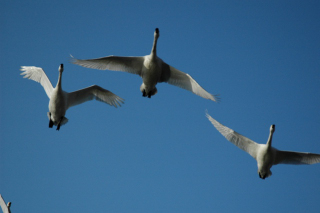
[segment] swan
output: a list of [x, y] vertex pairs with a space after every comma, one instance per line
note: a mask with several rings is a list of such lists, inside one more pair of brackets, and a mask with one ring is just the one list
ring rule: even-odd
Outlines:
[[22, 73], [20, 74], [25, 76], [23, 77], [39, 82], [43, 86], [46, 93], [50, 100], [49, 103], [49, 110], [48, 114], [49, 122], [49, 128], [53, 128], [53, 125], [57, 126], [58, 131], [62, 125], [67, 124], [68, 120], [65, 116], [67, 110], [71, 107], [85, 102], [91, 100], [95, 99], [106, 103], [114, 107], [121, 106], [121, 103], [124, 103], [124, 100], [111, 92], [99, 86], [95, 85], [79, 90], [69, 93], [62, 90], [61, 82], [62, 74], [64, 69], [62, 63], [59, 67], [59, 76], [57, 84], [54, 89], [50, 81], [42, 68], [33, 66], [22, 66], [21, 69]]
[[157, 56], [156, 49], [157, 45], [157, 41], [159, 37], [159, 30], [160, 29], [156, 28], [154, 34], [154, 39], [151, 54], [146, 56], [134, 57], [110, 56], [100, 58], [80, 60], [75, 58], [71, 55], [71, 63], [79, 65], [84, 67], [102, 70], [124, 71], [130, 73], [139, 75], [143, 80], [140, 90], [142, 93], [143, 97], [148, 97], [150, 98], [157, 93], [156, 83], [166, 82], [173, 85], [177, 86], [190, 91], [206, 99], [209, 99], [217, 102], [218, 100], [217, 96], [209, 93], [200, 86], [190, 75], [180, 71], [171, 66], [167, 64], [161, 59]]
[[11, 203], [12, 202], [8, 202], [7, 205], [6, 205], [4, 200], [1, 195], [0, 193], [0, 205], [3, 212], [4, 213], [11, 213], [10, 209]]
[[223, 125], [214, 119], [207, 113], [206, 114], [207, 117], [218, 131], [228, 140], [232, 143], [252, 156], [257, 162], [258, 169], [258, 173], [260, 178], [264, 179], [272, 175], [272, 173], [270, 170], [273, 165], [282, 164], [293, 164], [297, 165], [302, 164], [314, 164], [320, 162], [320, 154], [287, 151], [283, 151], [272, 147], [272, 142], [273, 134], [275, 130], [275, 124], [271, 125], [269, 137], [266, 144], [259, 144], [227, 127]]

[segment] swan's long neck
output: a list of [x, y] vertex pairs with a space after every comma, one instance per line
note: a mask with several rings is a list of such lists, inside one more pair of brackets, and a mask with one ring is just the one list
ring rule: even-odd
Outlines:
[[156, 49], [158, 37], [157, 39], [156, 35], [153, 42], [153, 46], [151, 52], [152, 55], [156, 56]]
[[157, 27], [154, 34], [154, 39], [152, 48], [151, 53], [151, 55], [156, 56], [156, 53], [157, 41], [159, 37], [159, 30]]
[[62, 73], [63, 72], [59, 72], [59, 76], [58, 81], [56, 87], [57, 88], [61, 89]]
[[274, 131], [274, 126], [271, 130], [270, 128], [270, 132], [269, 137], [267, 143], [268, 148], [270, 148], [272, 144], [272, 140]]
[[62, 76], [63, 68], [63, 64], [61, 64], [59, 68], [59, 74], [58, 81], [56, 87], [57, 89], [61, 90], [62, 88], [61, 84], [62, 82]]

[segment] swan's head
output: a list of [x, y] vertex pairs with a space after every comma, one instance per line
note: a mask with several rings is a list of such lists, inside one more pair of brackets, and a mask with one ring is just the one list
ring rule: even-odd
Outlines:
[[160, 34], [159, 35], [159, 30], [160, 29], [156, 28], [154, 34], [155, 37], [158, 38], [159, 38]]
[[270, 127], [270, 132], [274, 133], [275, 129], [275, 125], [273, 123]]
[[59, 68], [59, 72], [63, 72], [64, 68], [62, 67], [64, 67], [63, 64], [60, 64]]

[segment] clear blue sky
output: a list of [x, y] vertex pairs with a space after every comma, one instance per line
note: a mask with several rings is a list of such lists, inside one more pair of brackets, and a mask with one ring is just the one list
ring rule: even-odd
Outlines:
[[[272, 168], [273, 175], [265, 180], [259, 179], [255, 160], [222, 137], [205, 116], [206, 109], [213, 118], [257, 142], [265, 143], [268, 137], [270, 124], [276, 124], [273, 145], [279, 149], [320, 153], [320, 5], [319, 1], [111, 1], [12, 1], [0, 2], [0, 68], [0, 98], [0, 192], [6, 201], [12, 201], [12, 212], [231, 212], [318, 212], [320, 195], [320, 165], [302, 166], [279, 165]], [[220, 94], [222, 102], [218, 104], [202, 98], [182, 89], [163, 83], [158, 85], [158, 93], [150, 99], [143, 98], [139, 89], [142, 81], [140, 77], [126, 73], [88, 69], [69, 63], [69, 53], [78, 58], [95, 58], [109, 55], [142, 56], [150, 53], [153, 40], [153, 33], [156, 26], [161, 30], [158, 42], [158, 54], [164, 61], [178, 69], [190, 74], [199, 84], [212, 94]], [[70, 121], [59, 130], [49, 129], [47, 116], [49, 100], [40, 84], [20, 76], [20, 66], [38, 66], [45, 70], [53, 85], [57, 83], [59, 63], [64, 63], [63, 89], [69, 92], [95, 84], [102, 86], [125, 99], [125, 104], [117, 109], [96, 101], [89, 102], [69, 109], [66, 116]]]

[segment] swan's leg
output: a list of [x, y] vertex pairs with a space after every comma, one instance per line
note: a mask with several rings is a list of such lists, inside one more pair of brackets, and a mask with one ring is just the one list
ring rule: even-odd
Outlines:
[[61, 123], [64, 117], [61, 117], [60, 121], [58, 122], [57, 129], [55, 129], [59, 131]]
[[49, 124], [49, 128], [52, 128], [54, 124], [52, 120], [50, 118]]
[[52, 113], [48, 112], [49, 122], [49, 128], [52, 128], [54, 124], [52, 120], [51, 119], [51, 114]]
[[157, 93], [157, 89], [155, 86], [154, 89], [149, 92], [148, 97], [151, 98], [151, 96], [155, 95]]
[[143, 91], [142, 94], [143, 92], [142, 96], [145, 97], [147, 96], [146, 91], [144, 89]]

